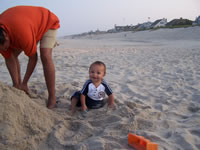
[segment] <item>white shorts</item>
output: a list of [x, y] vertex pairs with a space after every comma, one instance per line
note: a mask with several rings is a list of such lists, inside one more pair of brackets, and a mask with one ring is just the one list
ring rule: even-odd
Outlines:
[[40, 41], [40, 48], [54, 48], [56, 45], [56, 38], [57, 30], [55, 30], [49, 29], [43, 36], [41, 40]]

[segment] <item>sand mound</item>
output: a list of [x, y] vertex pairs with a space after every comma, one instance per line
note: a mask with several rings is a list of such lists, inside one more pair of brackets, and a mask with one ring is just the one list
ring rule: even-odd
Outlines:
[[42, 106], [38, 104], [32, 100], [23, 92], [11, 87], [5, 85], [1, 83], [0, 84], [0, 139], [0, 149], [21, 149], [19, 150], [28, 149], [35, 149], [41, 141], [45, 140], [52, 129], [52, 127], [59, 118], [56, 114]]

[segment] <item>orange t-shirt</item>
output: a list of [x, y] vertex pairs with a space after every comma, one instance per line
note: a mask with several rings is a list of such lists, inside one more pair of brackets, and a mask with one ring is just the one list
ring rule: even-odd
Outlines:
[[0, 15], [0, 25], [8, 34], [11, 42], [10, 46], [5, 52], [1, 52], [1, 54], [5, 57], [3, 58], [8, 58], [12, 55], [11, 54], [14, 49], [19, 49], [24, 51], [24, 52], [27, 56], [31, 56], [36, 53], [38, 40], [39, 42], [46, 31], [47, 33], [48, 29], [56, 29], [60, 27], [59, 21], [58, 17], [47, 9], [42, 7], [28, 6], [17, 6], [8, 9], [1, 14]]

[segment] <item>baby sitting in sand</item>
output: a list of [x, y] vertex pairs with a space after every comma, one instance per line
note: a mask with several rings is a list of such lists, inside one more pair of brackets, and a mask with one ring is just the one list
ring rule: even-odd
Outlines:
[[105, 76], [106, 72], [106, 66], [103, 62], [99, 61], [96, 61], [90, 65], [89, 70], [89, 78], [85, 83], [81, 91], [77, 91], [72, 95], [71, 100], [71, 116], [75, 111], [75, 107], [81, 107], [82, 109], [82, 113], [83, 117], [86, 117], [88, 108], [91, 109], [95, 109], [103, 107], [105, 103], [104, 99], [106, 93], [108, 96], [108, 106], [109, 108], [113, 108], [114, 106], [114, 98], [113, 93], [111, 89], [108, 84], [107, 84], [103, 78]]

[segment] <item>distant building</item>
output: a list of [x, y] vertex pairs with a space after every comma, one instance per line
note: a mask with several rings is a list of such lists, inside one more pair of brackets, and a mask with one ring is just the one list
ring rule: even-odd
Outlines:
[[116, 32], [129, 31], [133, 31], [134, 30], [134, 26], [130, 25], [129, 27], [129, 25], [125, 26], [116, 26], [115, 24], [115, 30]]
[[141, 30], [150, 29], [152, 23], [148, 21], [149, 22], [147, 22], [137, 25], [135, 29], [137, 30]]
[[115, 33], [117, 31], [114, 29], [111, 29], [107, 30], [107, 33]]
[[186, 19], [181, 18], [179, 19], [174, 19], [166, 24], [167, 27], [179, 26], [186, 25], [192, 25], [193, 21]]
[[194, 21], [192, 25], [200, 25], [200, 16], [198, 17], [197, 17], [195, 21]]
[[165, 26], [167, 23], [167, 19], [163, 18], [164, 19], [159, 19], [154, 22], [151, 24], [151, 28], [164, 27], [165, 27]]

